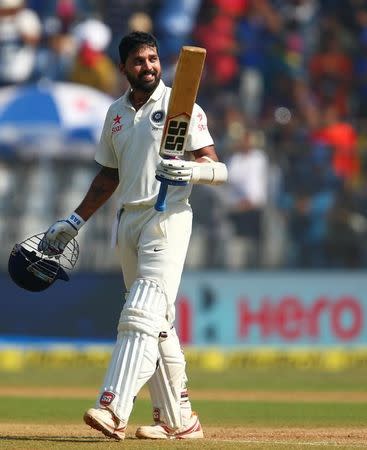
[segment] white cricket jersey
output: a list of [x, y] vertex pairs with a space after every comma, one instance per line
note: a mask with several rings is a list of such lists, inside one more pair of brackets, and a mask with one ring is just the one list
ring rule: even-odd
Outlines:
[[[137, 112], [129, 101], [129, 90], [112, 104], [107, 113], [99, 146], [96, 153], [95, 160], [103, 166], [118, 169], [120, 182], [117, 193], [119, 205], [154, 205], [159, 190], [160, 182], [155, 179], [155, 171], [161, 159], [159, 155], [160, 144], [171, 90], [161, 81], [149, 99]], [[207, 118], [202, 108], [195, 103], [190, 124], [186, 147], [186, 151], [190, 152], [213, 144], [213, 140], [207, 128]], [[193, 185], [189, 184], [185, 186], [168, 186], [167, 203], [182, 201], [188, 199]]]

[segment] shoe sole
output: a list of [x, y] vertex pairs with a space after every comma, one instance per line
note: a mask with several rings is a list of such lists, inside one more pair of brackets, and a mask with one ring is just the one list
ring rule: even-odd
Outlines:
[[204, 438], [203, 432], [202, 431], [198, 431], [185, 435], [180, 436], [180, 435], [174, 436], [176, 435], [167, 435], [163, 434], [159, 435], [153, 435], [143, 434], [145, 433], [138, 430], [137, 430], [135, 434], [135, 436], [139, 439], [163, 440], [173, 440], [194, 439], [199, 439]]
[[103, 433], [106, 437], [114, 439], [119, 441], [124, 439], [116, 434], [116, 433], [112, 432], [105, 428], [105, 426], [99, 422], [94, 418], [88, 414], [85, 414], [83, 418], [85, 423], [92, 428]]
[[186, 435], [180, 436], [174, 436], [169, 439], [172, 439], [176, 440], [193, 439], [200, 439], [204, 438], [204, 436], [203, 432], [197, 431], [199, 432], [194, 432]]
[[159, 435], [159, 434], [154, 435], [150, 435], [146, 434], [145, 433], [138, 430], [137, 430], [135, 434], [135, 436], [139, 439], [143, 439], [148, 440], [146, 439], [159, 440], [167, 440], [169, 439], [167, 435], [163, 434]]

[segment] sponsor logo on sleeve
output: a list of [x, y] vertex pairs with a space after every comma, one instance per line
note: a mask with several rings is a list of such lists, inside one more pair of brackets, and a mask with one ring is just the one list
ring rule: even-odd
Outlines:
[[121, 131], [123, 126], [122, 127], [121, 121], [122, 115], [121, 117], [118, 113], [113, 119], [112, 130], [112, 134], [113, 134], [117, 132]]
[[207, 124], [203, 119], [203, 115], [202, 113], [198, 113], [196, 117], [197, 117], [198, 121], [198, 127], [199, 131], [203, 131], [207, 130]]

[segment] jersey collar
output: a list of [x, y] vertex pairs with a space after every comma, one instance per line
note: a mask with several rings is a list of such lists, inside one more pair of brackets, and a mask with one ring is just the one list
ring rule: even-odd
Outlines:
[[[146, 103], [146, 104], [151, 100], [155, 101], [159, 100], [162, 96], [165, 89], [165, 85], [163, 81], [161, 79], [157, 87], [153, 92]], [[123, 104], [128, 107], [132, 107], [131, 102], [130, 104], [129, 96], [131, 91], [131, 87], [129, 90], [128, 88], [124, 94], [123, 93], [122, 100]]]
[[148, 101], [151, 99], [154, 101], [156, 101], [160, 99], [163, 94], [163, 93], [165, 89], [165, 85], [163, 81], [161, 79], [157, 87], [153, 93]]

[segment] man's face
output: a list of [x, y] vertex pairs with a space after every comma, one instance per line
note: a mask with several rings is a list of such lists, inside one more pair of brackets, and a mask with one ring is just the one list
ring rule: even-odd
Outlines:
[[159, 58], [156, 47], [142, 46], [129, 53], [129, 55], [125, 63], [120, 65], [120, 70], [126, 77], [132, 88], [143, 91], [148, 93], [153, 92], [159, 83], [161, 76], [161, 67]]

